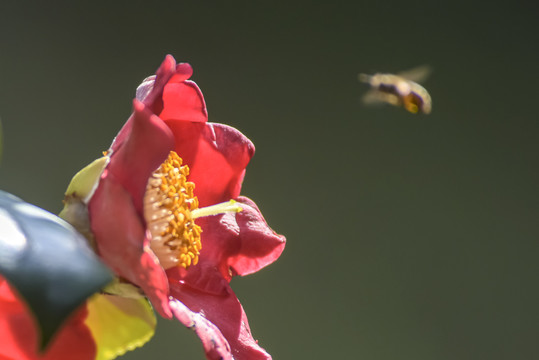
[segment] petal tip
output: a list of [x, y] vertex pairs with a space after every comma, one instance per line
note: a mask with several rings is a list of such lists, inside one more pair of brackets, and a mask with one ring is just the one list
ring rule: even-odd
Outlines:
[[186, 78], [190, 78], [191, 77], [193, 73], [193, 69], [191, 65], [188, 63], [178, 63], [176, 66], [176, 73], [184, 75]]
[[167, 70], [171, 70], [175, 68], [176, 66], [176, 61], [174, 57], [170, 54], [167, 54], [162, 64], [162, 67], [166, 68]]
[[133, 104], [134, 112], [141, 112], [143, 111], [145, 107], [143, 103], [137, 99], [135, 99], [137, 98], [133, 99]]

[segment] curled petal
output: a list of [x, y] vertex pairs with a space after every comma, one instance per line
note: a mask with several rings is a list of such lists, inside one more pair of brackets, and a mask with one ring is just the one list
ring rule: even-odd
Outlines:
[[226, 360], [234, 360], [231, 354], [230, 346], [218, 328], [199, 313], [193, 312], [182, 303], [175, 299], [170, 300], [170, 307], [175, 317], [184, 325], [194, 331], [201, 340], [205, 351], [209, 359]]
[[192, 68], [189, 64], [185, 63], [176, 64], [175, 58], [168, 54], [159, 68], [156, 72], [156, 76], [152, 91], [150, 93], [144, 100], [144, 102], [155, 114], [159, 114], [163, 109], [163, 100], [162, 96], [166, 85], [170, 82], [180, 82], [189, 79], [193, 72]]
[[284, 236], [276, 234], [267, 224], [255, 203], [246, 197], [240, 197], [236, 199], [243, 209], [240, 213], [229, 213], [222, 215], [200, 218], [196, 221], [203, 229], [201, 241], [203, 245], [198, 265], [190, 268], [186, 271], [180, 268], [174, 268], [167, 271], [167, 275], [171, 278], [178, 279], [196, 288], [209, 293], [218, 293], [222, 291], [219, 282], [213, 281], [216, 276], [214, 272], [215, 268], [219, 269], [220, 275], [229, 282], [233, 275], [247, 275], [255, 272], [275, 261], [280, 255], [284, 249], [286, 241]]
[[154, 254], [149, 248], [149, 242], [143, 224], [134, 207], [130, 194], [124, 190], [122, 186], [112, 174], [105, 174], [89, 205], [92, 231], [97, 239], [98, 252], [102, 258], [117, 274], [142, 288], [156, 309], [163, 317], [171, 318], [172, 314], [168, 305], [168, 285], [166, 275]]
[[143, 102], [148, 96], [152, 91], [154, 87], [156, 77], [155, 75], [151, 75], [143, 80], [143, 82], [137, 87], [136, 92], [136, 99], [139, 101]]
[[239, 301], [229, 286], [225, 283], [221, 294], [217, 295], [205, 293], [174, 281], [171, 285], [171, 295], [176, 299], [171, 307], [175, 316], [185, 325], [193, 329], [201, 339], [208, 359], [263, 360], [271, 359], [270, 355], [258, 345], [252, 336], [246, 315]]
[[[159, 114], [163, 109], [163, 102], [162, 97], [163, 89], [170, 79], [174, 77], [174, 81], [179, 81], [188, 79], [192, 74], [192, 69], [190, 65], [186, 63], [181, 63], [176, 65], [176, 61], [171, 55], [167, 55], [164, 61], [156, 72], [156, 75], [146, 78], [137, 90], [137, 100], [141, 101], [147, 107], [155, 114]], [[132, 116], [124, 125], [114, 140], [111, 146], [111, 150], [115, 151], [120, 147], [130, 134], [133, 124]]]
[[240, 245], [236, 252], [229, 255], [227, 262], [234, 274], [243, 275], [247, 275], [253, 273], [274, 262], [280, 256], [284, 249], [286, 240], [284, 236], [276, 234], [267, 224], [262, 214], [256, 205], [251, 199], [242, 196], [237, 198], [238, 203], [242, 206], [243, 210], [236, 215], [236, 221], [240, 230], [239, 237], [240, 241]]

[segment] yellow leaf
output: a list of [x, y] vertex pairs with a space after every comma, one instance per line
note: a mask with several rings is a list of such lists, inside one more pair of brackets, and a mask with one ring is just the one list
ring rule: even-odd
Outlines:
[[156, 324], [156, 318], [153, 310], [148, 302], [146, 298], [134, 299], [111, 295], [95, 294], [88, 302], [88, 307], [89, 313], [85, 323], [90, 329], [97, 345], [97, 355], [96, 360], [109, 360], [114, 358], [143, 345], [150, 340], [154, 333]]

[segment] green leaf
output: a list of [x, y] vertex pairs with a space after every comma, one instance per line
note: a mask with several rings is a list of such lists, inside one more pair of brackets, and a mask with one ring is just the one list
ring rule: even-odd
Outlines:
[[19, 293], [35, 316], [41, 335], [40, 345], [43, 350], [66, 318], [91, 295], [112, 280], [112, 275], [87, 244], [86, 239], [64, 220], [42, 209], [23, 201], [8, 193], [0, 191], [0, 273]]

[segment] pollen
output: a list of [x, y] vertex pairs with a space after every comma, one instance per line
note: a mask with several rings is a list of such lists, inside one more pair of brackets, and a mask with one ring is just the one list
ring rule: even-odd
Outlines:
[[198, 208], [198, 200], [194, 193], [195, 184], [186, 180], [189, 173], [189, 167], [182, 164], [182, 160], [175, 151], [171, 151], [167, 159], [149, 178], [144, 198], [144, 216], [148, 230], [151, 234], [150, 247], [160, 261], [161, 266], [165, 269], [180, 266], [187, 269], [190, 265], [197, 265], [201, 249], [201, 228], [195, 224], [192, 212]]

